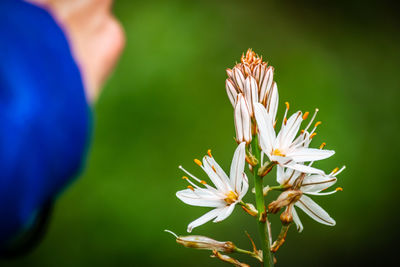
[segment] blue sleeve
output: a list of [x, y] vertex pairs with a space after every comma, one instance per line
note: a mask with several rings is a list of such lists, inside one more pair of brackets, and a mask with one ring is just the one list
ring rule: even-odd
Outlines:
[[90, 133], [90, 108], [85, 97], [83, 85], [79, 70], [73, 58], [65, 35], [49, 14], [42, 9], [19, 0], [0, 0], [0, 170], [0, 246], [28, 225], [35, 213], [44, 203], [55, 198], [79, 171], [84, 158]]

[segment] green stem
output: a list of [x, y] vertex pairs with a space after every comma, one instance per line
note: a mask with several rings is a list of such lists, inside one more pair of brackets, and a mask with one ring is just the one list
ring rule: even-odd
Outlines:
[[253, 167], [254, 181], [256, 201], [256, 207], [258, 211], [259, 216], [258, 217], [258, 225], [261, 241], [263, 253], [263, 267], [274, 267], [273, 256], [271, 250], [271, 245], [269, 239], [270, 234], [269, 229], [266, 223], [267, 216], [266, 211], [263, 193], [263, 178], [258, 175], [258, 171], [260, 167], [260, 163], [261, 159], [257, 136], [253, 136], [253, 140], [251, 144], [252, 146], [252, 154], [258, 159], [259, 163]]

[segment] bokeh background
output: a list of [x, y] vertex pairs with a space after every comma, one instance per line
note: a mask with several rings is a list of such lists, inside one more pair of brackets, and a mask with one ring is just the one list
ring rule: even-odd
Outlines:
[[[181, 164], [197, 175], [205, 177], [192, 159], [202, 157], [210, 147], [215, 157], [225, 169], [229, 169], [232, 154], [236, 145], [234, 141], [233, 110], [224, 90], [225, 68], [233, 66], [247, 48], [253, 48], [274, 66], [281, 100], [281, 115], [283, 101], [290, 101], [292, 111], [320, 109], [318, 117], [323, 122], [315, 139], [315, 146], [327, 141], [327, 148], [336, 150], [336, 156], [317, 165], [327, 171], [344, 164], [348, 167], [339, 177], [338, 185], [345, 190], [329, 197], [313, 197], [338, 221], [335, 227], [320, 225], [299, 211], [305, 230], [299, 234], [293, 227], [289, 232], [286, 244], [277, 252], [278, 266], [386, 266], [396, 255], [399, 213], [398, 140], [399, 79], [400, 43], [398, 9], [386, 1], [226, 1], [129, 1], [117, 0], [114, 9], [127, 33], [127, 46], [118, 66], [95, 107], [95, 130], [86, 168], [80, 178], [60, 197], [47, 235], [43, 242], [33, 253], [19, 260], [0, 262], [3, 266], [230, 266], [209, 257], [209, 252], [191, 250], [177, 245], [173, 237], [162, 230], [169, 229], [179, 234], [185, 234], [187, 224], [208, 210], [184, 205], [175, 196], [176, 191], [186, 186], [177, 167]], [[219, 224], [209, 223], [196, 229], [193, 234], [204, 234], [220, 240], [231, 240], [243, 248], [251, 248], [243, 231], [247, 230], [258, 242], [256, 224], [238, 208], [231, 217]], [[238, 257], [254, 266], [259, 266], [255, 261]], [[246, 201], [254, 201], [251, 193], [246, 196]], [[279, 229], [275, 220], [274, 236]]]

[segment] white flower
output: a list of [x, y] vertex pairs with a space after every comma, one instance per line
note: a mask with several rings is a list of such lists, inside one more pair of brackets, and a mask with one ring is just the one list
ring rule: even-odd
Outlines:
[[299, 232], [303, 231], [303, 226], [294, 206], [298, 207], [313, 219], [318, 222], [325, 225], [334, 226], [336, 223], [334, 219], [330, 217], [328, 213], [309, 197], [306, 195], [329, 195], [342, 190], [340, 187], [333, 191], [327, 192], [321, 192], [336, 183], [337, 179], [336, 176], [342, 172], [345, 167], [343, 167], [339, 170], [338, 168], [334, 169], [329, 175], [321, 174], [306, 174], [290, 169], [278, 166], [277, 171], [277, 179], [278, 183], [292, 187], [292, 188], [301, 192], [301, 197], [296, 202], [289, 205], [288, 206], [285, 212], [292, 215], [291, 216], [297, 227]]
[[251, 117], [254, 117], [254, 107], [255, 103], [260, 103], [264, 106], [275, 116], [277, 110], [278, 96], [278, 91], [276, 83], [273, 80], [273, 67], [267, 65], [267, 63], [262, 61], [262, 58], [258, 57], [250, 48], [246, 54], [241, 57], [241, 62], [231, 69], [227, 69], [228, 78], [226, 81], [226, 90], [233, 107], [237, 106], [238, 95], [241, 94], [243, 95]]
[[227, 218], [232, 212], [236, 204], [242, 200], [248, 189], [248, 180], [246, 174], [244, 173], [245, 159], [245, 143], [243, 142], [237, 147], [232, 160], [230, 172], [230, 176], [229, 178], [214, 159], [209, 151], [207, 156], [203, 157], [203, 164], [198, 160], [194, 160], [207, 174], [215, 187], [210, 186], [203, 181], [195, 177], [180, 166], [181, 169], [187, 173], [190, 177], [203, 186], [197, 185], [188, 178], [184, 176], [183, 178], [187, 180], [190, 184], [187, 189], [179, 191], [176, 194], [179, 199], [185, 203], [193, 206], [210, 207], [215, 208], [208, 212], [188, 225], [187, 231], [191, 232], [193, 228], [201, 225], [213, 219], [213, 222], [218, 222]]
[[296, 138], [303, 120], [307, 117], [308, 113], [303, 114], [299, 111], [294, 114], [288, 119], [285, 118], [289, 108], [289, 104], [286, 102], [287, 107], [281, 129], [277, 136], [274, 129], [275, 119], [262, 104], [255, 104], [255, 116], [259, 131], [260, 144], [262, 151], [266, 154], [270, 161], [275, 162], [282, 166], [308, 173], [323, 173], [322, 171], [300, 163], [321, 160], [329, 157], [333, 155], [335, 151], [308, 148], [309, 143], [315, 134], [314, 131], [321, 122], [317, 122], [313, 130], [309, 134], [307, 130], [315, 117], [315, 113], [307, 128]]

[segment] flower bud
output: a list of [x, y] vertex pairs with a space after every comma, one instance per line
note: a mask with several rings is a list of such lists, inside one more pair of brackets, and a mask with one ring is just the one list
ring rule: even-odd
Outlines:
[[186, 247], [191, 248], [207, 250], [217, 251], [225, 253], [231, 253], [235, 251], [236, 247], [232, 242], [228, 241], [222, 242], [224, 241], [219, 241], [212, 239], [208, 237], [198, 235], [182, 236], [178, 236], [172, 232], [168, 230], [164, 230], [167, 232], [173, 234], [176, 238], [176, 242]]
[[239, 143], [243, 142], [250, 143], [252, 139], [251, 128], [251, 119], [247, 104], [245, 99], [242, 94], [239, 94], [236, 103], [234, 113], [234, 118], [236, 133], [236, 141]]
[[269, 212], [273, 213], [277, 213], [281, 208], [289, 205], [290, 204], [295, 202], [301, 198], [302, 192], [299, 190], [287, 190], [283, 192], [282, 192], [277, 199], [269, 204], [268, 207]]

